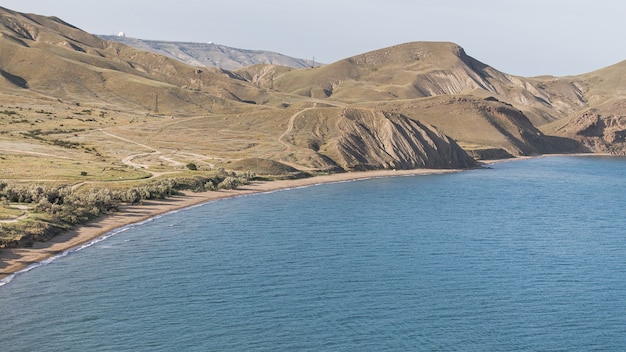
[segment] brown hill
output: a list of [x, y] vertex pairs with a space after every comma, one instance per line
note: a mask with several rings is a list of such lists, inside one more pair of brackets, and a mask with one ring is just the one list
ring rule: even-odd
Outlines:
[[328, 99], [352, 103], [387, 100], [413, 99], [433, 96], [475, 94], [487, 96], [496, 95], [511, 103], [518, 103], [535, 112], [537, 120], [554, 120], [554, 117], [541, 116], [540, 112], [552, 105], [550, 97], [535, 86], [533, 81], [503, 73], [467, 55], [463, 49], [456, 44], [441, 42], [413, 42], [374, 51], [356, 56], [328, 65], [316, 69], [292, 71], [277, 78], [274, 83], [276, 89], [322, 99]]
[[217, 69], [198, 69], [173, 59], [142, 51], [124, 45], [103, 40], [70, 25], [57, 18], [19, 13], [0, 8], [0, 76], [0, 90], [5, 91], [17, 88], [28, 89], [21, 94], [81, 103], [88, 103], [145, 112], [158, 112], [168, 114], [191, 114], [226, 108], [230, 111], [234, 108], [232, 101], [251, 101], [260, 94], [254, 87], [241, 80], [233, 79], [228, 72]]
[[575, 77], [570, 77], [563, 79], [554, 79], [550, 81], [560, 84], [564, 81], [580, 87], [578, 94], [585, 103], [580, 109], [574, 111], [567, 117], [542, 127], [545, 132], [574, 139], [578, 141], [590, 151], [626, 155], [626, 60], [606, 68]]
[[[173, 172], [190, 163], [213, 169], [258, 165], [258, 171], [266, 170], [293, 173], [290, 169], [281, 167], [277, 162], [305, 171], [430, 167], [461, 168], [475, 164], [456, 143], [430, 126], [411, 120], [400, 114], [392, 114], [374, 109], [366, 109], [367, 113], [351, 113], [351, 120], [329, 107], [346, 105], [330, 101], [323, 105], [320, 100], [277, 90], [272, 85], [277, 76], [290, 73], [290, 69], [276, 66], [259, 66], [236, 72], [217, 69], [192, 67], [176, 60], [101, 39], [55, 18], [19, 13], [0, 8], [0, 95], [13, 106], [0, 121], [6, 132], [0, 139], [0, 149], [20, 155], [66, 157], [63, 148], [82, 148], [88, 155], [83, 158], [76, 152], [71, 157], [89, 164], [90, 175], [100, 163], [116, 163], [154, 175]], [[329, 132], [315, 145], [304, 145], [289, 140], [292, 136], [318, 138], [317, 131]], [[320, 116], [301, 125], [293, 122], [301, 117]], [[28, 151], [24, 149], [21, 135], [29, 138]], [[315, 122], [315, 128], [309, 129], [306, 124]]]
[[475, 162], [451, 139], [432, 126], [410, 119], [403, 115], [374, 109], [330, 107], [332, 108], [311, 108], [292, 116], [290, 120], [290, 126], [282, 137], [295, 160], [305, 161], [314, 168], [330, 169], [338, 167], [345, 170], [433, 168], [466, 168], [476, 166]]
[[371, 103], [367, 104], [383, 110], [401, 112], [415, 120], [423, 121], [438, 127], [476, 157], [490, 159], [489, 155], [493, 155], [499, 158], [506, 156], [528, 155], [571, 152], [583, 152], [584, 150], [577, 142], [568, 138], [546, 135], [533, 125], [527, 116], [520, 110], [508, 103], [503, 102], [492, 96], [484, 98], [471, 95], [443, 95], [420, 99]]
[[279, 71], [269, 66], [249, 68], [238, 71], [249, 80], [254, 70], [253, 81], [258, 85], [332, 104], [371, 107], [401, 113], [415, 120], [427, 121], [457, 140], [475, 155], [493, 154], [493, 149], [500, 150], [496, 155], [521, 155], [545, 153], [587, 151], [626, 154], [626, 143], [623, 137], [626, 133], [626, 61], [584, 75], [565, 77], [548, 76], [525, 78], [503, 73], [467, 55], [463, 49], [452, 43], [415, 42], [390, 47], [355, 56], [315, 69]]
[[559, 120], [585, 107], [586, 103], [581, 91], [587, 89], [579, 80], [554, 81], [538, 78], [524, 78], [505, 74], [468, 56], [463, 49], [454, 43], [414, 42], [395, 46], [359, 55], [328, 65], [313, 69], [291, 70], [279, 70], [270, 66], [257, 66], [237, 71], [240, 75], [259, 85], [283, 92], [312, 98], [332, 104], [364, 106], [399, 112], [416, 120], [423, 120], [435, 125], [473, 151], [496, 149], [502, 150], [498, 155], [523, 155], [543, 153], [580, 151], [580, 145], [565, 138], [557, 139], [545, 136], [535, 127]]
[[[111, 111], [121, 111], [132, 116], [167, 115], [188, 119], [143, 121], [132, 125], [108, 125], [104, 120], [98, 123], [126, 139], [157, 150], [174, 165], [203, 161], [211, 167], [253, 165], [244, 160], [265, 160], [262, 167], [268, 170], [284, 170], [276, 162], [301, 170], [437, 167], [466, 167], [470, 164], [456, 143], [477, 158], [583, 151], [607, 151], [623, 153], [624, 120], [623, 79], [626, 68], [624, 63], [584, 75], [572, 77], [520, 77], [503, 73], [467, 55], [461, 47], [453, 43], [421, 42], [407, 43], [366, 53], [317, 68], [296, 69], [272, 65], [255, 65], [233, 71], [191, 66], [175, 60], [98, 38], [55, 18], [24, 14], [0, 9], [0, 94], [16, 101], [44, 101], [53, 111], [79, 105]], [[65, 135], [70, 140], [79, 138], [102, 148], [106, 147], [84, 136]], [[153, 167], [157, 161], [146, 157], [141, 166]], [[19, 133], [33, 133], [22, 128]]]

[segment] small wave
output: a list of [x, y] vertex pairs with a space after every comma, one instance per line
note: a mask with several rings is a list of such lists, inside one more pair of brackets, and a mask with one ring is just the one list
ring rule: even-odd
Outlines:
[[44, 260], [32, 264], [23, 269], [0, 280], [0, 287], [8, 284], [14, 280], [17, 277], [38, 268], [49, 264], [59, 259], [93, 246], [107, 239], [124, 232], [136, 226], [144, 224], [152, 220], [153, 218], [141, 222], [116, 229], [106, 233], [103, 235], [97, 238], [77, 246], [66, 250], [58, 254]]
[[40, 267], [46, 265], [71, 254], [93, 246], [113, 236], [117, 235], [137, 226], [140, 226], [168, 215], [186, 211], [192, 209], [202, 207], [209, 204], [217, 202], [226, 201], [230, 199], [239, 198], [262, 195], [307, 188], [331, 184], [349, 183], [374, 179], [404, 176], [423, 176], [420, 174], [407, 174], [405, 175], [365, 176], [353, 179], [339, 180], [328, 182], [321, 182], [291, 187], [288, 187], [265, 191], [237, 195], [232, 197], [220, 198], [200, 203], [179, 209], [172, 210], [162, 214], [156, 215], [145, 220], [113, 230], [97, 238], [76, 247], [67, 250], [43, 261], [31, 264], [27, 267], [0, 280], [0, 287], [4, 286], [12, 281], [18, 276]]
[[0, 280], [0, 287], [1, 287], [11, 282], [15, 276], [17, 274], [12, 274]]

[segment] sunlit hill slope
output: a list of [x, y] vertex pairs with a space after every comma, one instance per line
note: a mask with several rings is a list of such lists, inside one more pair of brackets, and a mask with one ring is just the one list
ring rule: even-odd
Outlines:
[[[107, 178], [107, 172], [96, 171], [112, 166], [127, 173], [117, 179], [135, 179], [184, 170], [190, 162], [207, 170], [221, 168], [289, 175], [385, 168], [463, 168], [475, 166], [474, 158], [494, 158], [546, 153], [609, 151], [624, 154], [624, 63], [577, 77], [519, 77], [503, 73], [467, 55], [464, 50], [454, 43], [413, 42], [369, 52], [316, 68], [294, 68], [272, 65], [255, 65], [233, 70], [196, 66], [91, 35], [56, 18], [20, 13], [0, 8], [0, 98], [2, 102], [0, 146], [5, 179], [33, 180], [49, 178], [30, 175], [22, 169], [29, 163], [40, 166], [37, 155], [48, 158], [44, 173], [54, 174], [54, 179], [75, 179], [77, 170], [89, 168], [88, 177]], [[80, 166], [68, 167], [67, 157]]]

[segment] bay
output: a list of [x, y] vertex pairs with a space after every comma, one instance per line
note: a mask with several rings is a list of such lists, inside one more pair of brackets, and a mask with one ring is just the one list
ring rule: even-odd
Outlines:
[[19, 276], [0, 288], [0, 339], [3, 351], [324, 351], [407, 351], [621, 351], [626, 344], [626, 252], [624, 201], [626, 197], [626, 159], [598, 157], [550, 157], [494, 164], [492, 168], [452, 174], [387, 178], [323, 185], [218, 201], [151, 220]]

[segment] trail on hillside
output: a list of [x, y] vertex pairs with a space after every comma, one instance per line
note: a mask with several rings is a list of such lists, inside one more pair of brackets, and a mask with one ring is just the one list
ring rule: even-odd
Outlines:
[[[186, 164], [163, 154], [163, 152], [151, 146], [120, 136], [114, 134], [100, 129], [101, 132], [111, 137], [122, 140], [129, 143], [140, 146], [149, 150], [149, 152], [132, 154], [125, 157], [121, 160], [122, 163], [128, 166], [141, 170], [150, 174], [149, 178], [159, 177], [163, 175], [175, 173], [175, 171], [165, 171], [161, 172], [148, 170], [152, 166], [134, 161], [135, 159], [148, 156], [158, 156], [159, 159], [164, 161], [175, 167], [182, 168], [186, 167]], [[214, 168], [215, 164], [204, 160], [233, 160], [209, 156], [188, 152], [175, 152], [174, 155], [186, 155], [198, 159], [208, 165], [209, 167]]]
[[[289, 152], [294, 148], [294, 144], [288, 142], [283, 139], [294, 130], [295, 126], [295, 121], [298, 116], [303, 113], [309, 110], [315, 109], [315, 107], [310, 107], [301, 110], [293, 114], [289, 119], [287, 127], [285, 131], [278, 137], [277, 141], [285, 146], [285, 153]], [[283, 159], [278, 160], [282, 163], [292, 167], [296, 169], [308, 171], [316, 170], [313, 168], [309, 167], [299, 164], [287, 161]]]
[[107, 135], [133, 144], [141, 146], [147, 149], [149, 149], [155, 152], [157, 151], [156, 149], [150, 146], [131, 140], [127, 139], [127, 138], [116, 135], [106, 131], [104, 129], [100, 129], [100, 131]]
[[114, 134], [100, 129], [101, 132], [107, 135], [124, 141], [132, 144], [137, 145], [150, 150], [150, 152], [144, 153], [139, 153], [130, 155], [122, 159], [121, 162], [126, 165], [135, 168], [140, 169], [150, 174], [149, 178], [157, 177], [165, 174], [169, 174], [174, 172], [158, 172], [149, 170], [150, 166], [146, 164], [142, 164], [132, 161], [136, 158], [153, 155], [159, 155], [159, 158], [172, 163], [176, 166], [184, 166], [184, 164], [166, 157], [162, 156], [162, 152], [152, 147]]
[[17, 204], [19, 205], [13, 205], [9, 208], [15, 208], [23, 211], [23, 213], [15, 218], [11, 219], [0, 220], [0, 223], [14, 223], [27, 218], [29, 215], [28, 209], [29, 210], [31, 209], [27, 206]]
[[294, 127], [295, 119], [301, 114], [309, 110], [315, 109], [313, 108], [315, 107], [310, 107], [299, 111], [292, 115], [289, 120], [288, 123], [287, 127], [283, 134], [282, 134], [278, 137], [277, 141], [284, 145], [286, 149], [285, 152], [289, 151], [293, 148], [293, 144], [288, 142], [284, 141], [284, 139], [287, 135], [293, 131]]
[[335, 107], [346, 107], [348, 104], [337, 102], [333, 102], [317, 101], [317, 99], [314, 99], [314, 106], [302, 109], [292, 115], [289, 120], [286, 130], [278, 137], [277, 141], [284, 145], [286, 149], [286, 152], [291, 150], [295, 146], [291, 143], [284, 141], [285, 137], [294, 130], [295, 124], [295, 119], [301, 114], [307, 111], [312, 110], [318, 108], [317, 104], [321, 103]]

